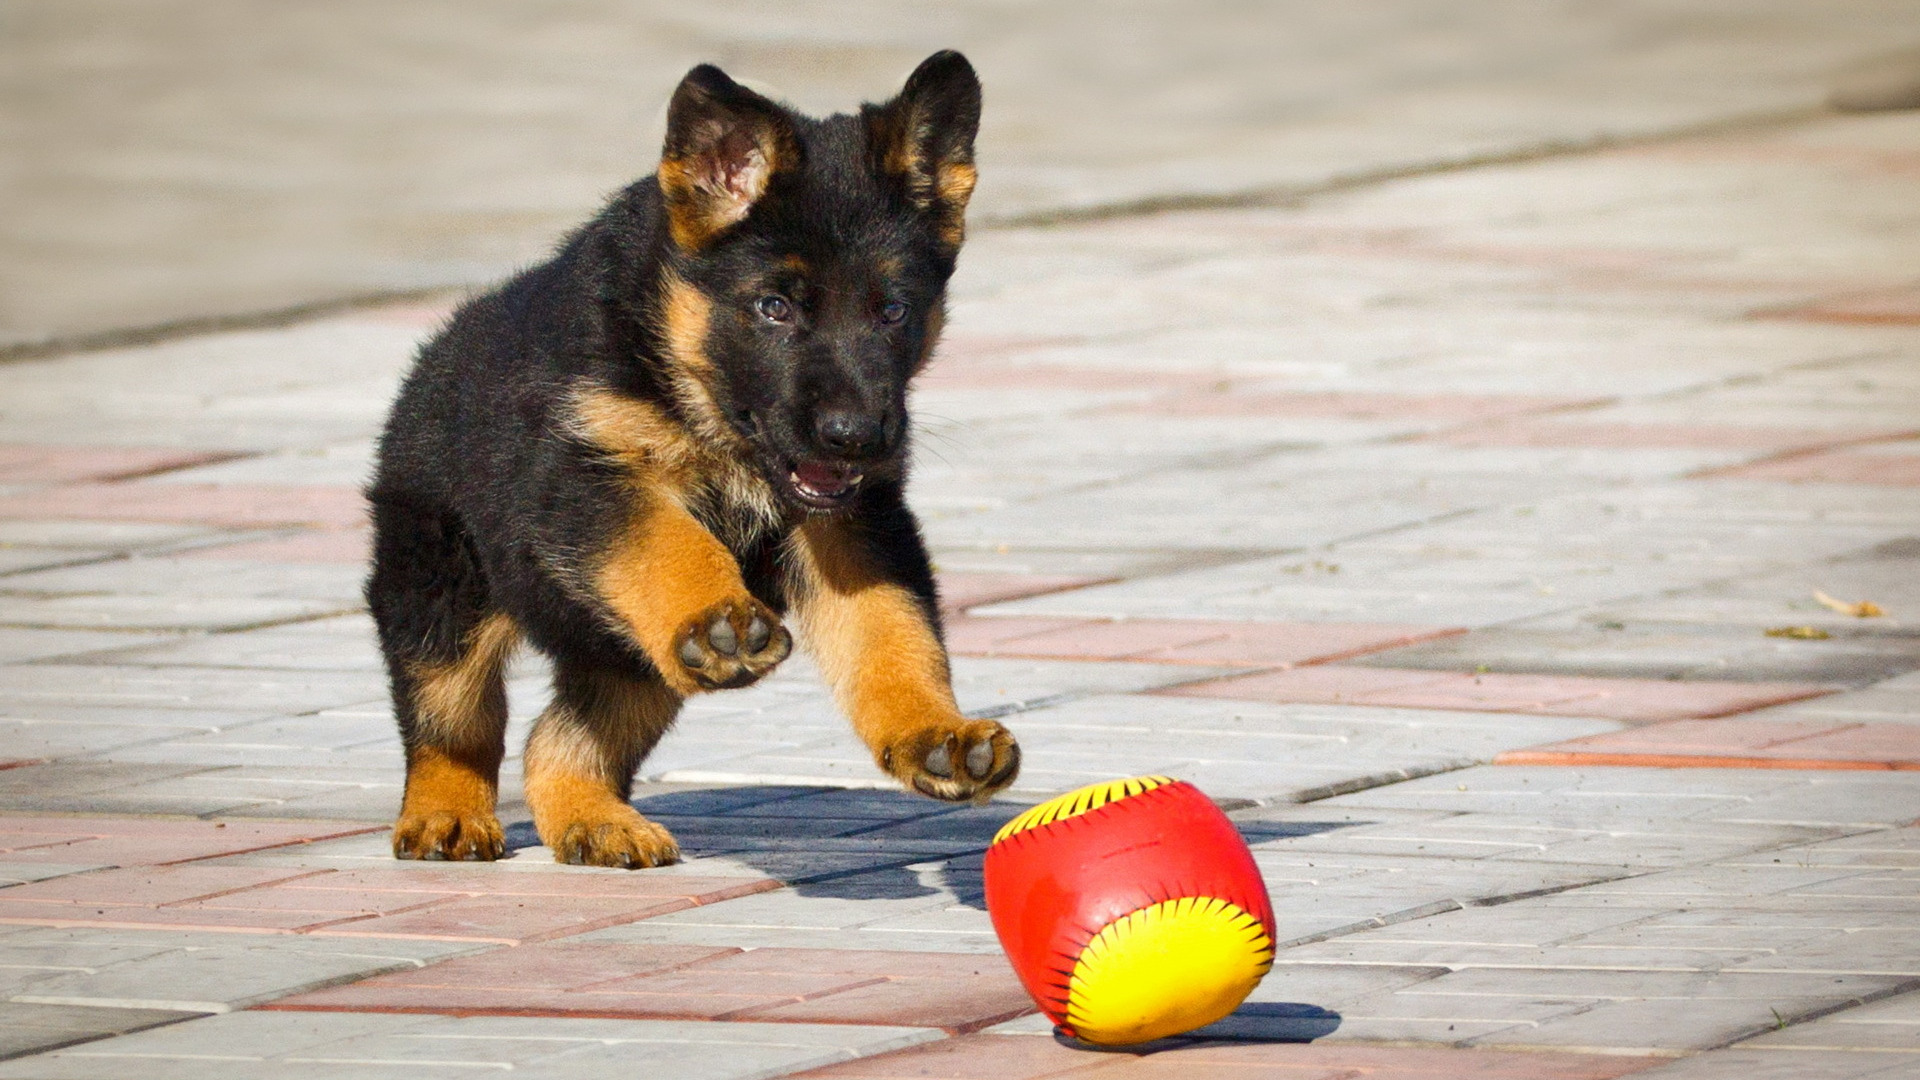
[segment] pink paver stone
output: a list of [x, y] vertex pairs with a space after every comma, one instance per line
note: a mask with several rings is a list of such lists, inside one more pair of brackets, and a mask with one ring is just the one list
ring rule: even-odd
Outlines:
[[953, 954], [783, 948], [737, 949], [574, 941], [533, 944], [453, 959], [443, 963], [283, 999], [267, 1007], [280, 1010], [572, 1016], [888, 1024], [966, 1031], [1031, 1012], [1032, 1004], [1002, 957]]
[[1335, 665], [1205, 680], [1157, 692], [1174, 695], [1298, 703], [1312, 703], [1590, 717], [1644, 723], [1667, 720], [1724, 716], [1834, 692], [1831, 687], [1814, 684], [1650, 680], [1490, 673], [1473, 674]]
[[1081, 575], [1047, 575], [958, 572], [942, 572], [937, 578], [942, 610], [951, 613], [958, 613], [977, 606], [1103, 584], [1114, 579]]
[[300, 823], [183, 821], [154, 819], [0, 816], [0, 861], [46, 861], [121, 866], [164, 865], [306, 843], [318, 840], [381, 831], [384, 827], [362, 823], [316, 821]]
[[1071, 618], [997, 617], [954, 616], [945, 620], [946, 643], [949, 652], [958, 655], [991, 656], [1006, 655], [1006, 643], [1042, 632], [1073, 627], [1085, 621]]
[[1771, 481], [1789, 483], [1829, 483], [1900, 487], [1920, 487], [1920, 441], [1902, 444], [1875, 444], [1893, 452], [1876, 452], [1866, 447], [1847, 448], [1784, 456], [1744, 465], [1695, 473], [1696, 478]]
[[0, 519], [55, 520], [96, 520], [199, 523], [222, 526], [315, 525], [348, 528], [362, 526], [368, 517], [365, 499], [356, 488], [341, 486], [213, 485], [142, 483], [79, 483], [0, 497]]
[[1920, 727], [1904, 724], [1736, 718], [1673, 721], [1500, 754], [1496, 764], [1578, 765], [1644, 765], [1672, 767], [1769, 768], [1860, 770], [1920, 770]]
[[949, 650], [964, 655], [1118, 661], [1225, 666], [1237, 665], [1267, 667], [1319, 664], [1461, 633], [1461, 629], [1400, 624], [1300, 623], [1158, 619], [1061, 619], [1018, 617], [979, 617], [956, 619], [948, 626]]
[[253, 867], [187, 866], [113, 869], [65, 876], [0, 890], [0, 924], [66, 927], [141, 928], [192, 928], [270, 933], [288, 932], [315, 921], [311, 917], [285, 912], [182, 907], [295, 879], [316, 871]]
[[1868, 291], [1829, 298], [1798, 307], [1771, 310], [1759, 313], [1764, 316], [1819, 322], [1861, 325], [1920, 325], [1920, 286], [1910, 286]]
[[316, 935], [333, 937], [402, 938], [486, 942], [508, 944], [543, 941], [623, 924], [696, 906], [691, 899], [661, 897], [629, 898], [551, 896], [514, 896], [506, 897], [447, 897], [438, 902], [345, 923], [317, 924], [308, 929]]
[[46, 484], [125, 479], [234, 459], [247, 455], [225, 451], [97, 446], [0, 445], [0, 484]]
[[1327, 1044], [1215, 1042], [1135, 1053], [1122, 1050], [1096, 1055], [1033, 1036], [972, 1034], [794, 1074], [794, 1080], [1090, 1080], [1534, 1080], [1613, 1080], [1672, 1061], [1668, 1058], [1564, 1052], [1511, 1052], [1467, 1049]]

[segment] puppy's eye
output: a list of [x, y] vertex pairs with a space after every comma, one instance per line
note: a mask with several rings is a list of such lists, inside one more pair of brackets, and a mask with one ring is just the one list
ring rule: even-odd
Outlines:
[[908, 306], [903, 302], [895, 300], [885, 302], [879, 309], [878, 316], [881, 322], [887, 324], [897, 324], [905, 318], [908, 312]]
[[768, 295], [759, 299], [755, 306], [758, 313], [767, 320], [778, 323], [785, 323], [791, 321], [793, 314], [793, 307], [786, 298], [776, 295]]

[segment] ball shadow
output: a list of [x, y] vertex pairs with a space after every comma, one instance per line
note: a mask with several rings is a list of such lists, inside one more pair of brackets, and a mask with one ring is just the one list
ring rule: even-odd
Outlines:
[[1054, 1040], [1071, 1048], [1094, 1052], [1144, 1055], [1202, 1045], [1224, 1043], [1308, 1043], [1333, 1033], [1340, 1025], [1342, 1018], [1337, 1012], [1310, 1004], [1286, 1002], [1251, 1002], [1242, 1005], [1231, 1015], [1215, 1023], [1183, 1035], [1123, 1046], [1106, 1046], [1085, 1042], [1056, 1031]]

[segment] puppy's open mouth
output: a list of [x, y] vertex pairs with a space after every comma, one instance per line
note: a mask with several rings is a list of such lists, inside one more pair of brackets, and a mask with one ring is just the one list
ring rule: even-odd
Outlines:
[[851, 466], [811, 462], [804, 462], [793, 465], [788, 475], [789, 486], [799, 501], [812, 508], [826, 510], [844, 506], [854, 497], [864, 476], [860, 470]]

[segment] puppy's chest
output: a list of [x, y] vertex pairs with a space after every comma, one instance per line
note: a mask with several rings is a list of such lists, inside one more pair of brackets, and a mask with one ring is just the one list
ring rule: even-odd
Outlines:
[[660, 405], [588, 383], [575, 387], [567, 412], [567, 427], [574, 438], [623, 477], [621, 487], [640, 509], [647, 500], [669, 499], [680, 504], [729, 547], [738, 550], [756, 545], [767, 534], [787, 528], [777, 496], [762, 474], [737, 449], [716, 438], [702, 437], [670, 418]]
[[763, 547], [766, 542], [790, 532], [791, 526], [766, 480], [745, 464], [731, 460], [712, 463], [689, 480], [683, 490], [684, 503], [705, 528], [737, 555]]

